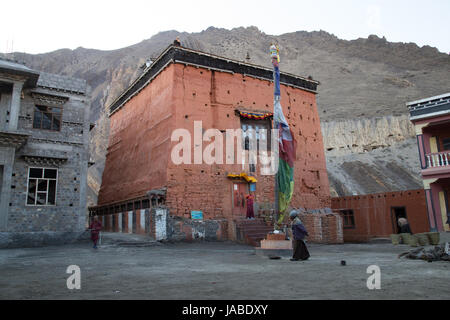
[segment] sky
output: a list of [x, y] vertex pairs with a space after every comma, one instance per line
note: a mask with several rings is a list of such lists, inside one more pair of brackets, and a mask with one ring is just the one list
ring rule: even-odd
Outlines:
[[205, 0], [174, 0], [166, 1], [132, 0], [16, 0], [3, 2], [1, 6], [2, 16], [0, 20], [0, 52], [12, 52], [43, 53], [65, 48], [74, 49], [78, 47], [105, 50], [113, 50], [128, 46], [149, 38], [161, 31], [173, 30], [189, 32], [200, 32], [211, 26], [229, 29], [240, 27], [255, 26], [266, 34], [275, 35], [298, 31], [313, 31], [324, 30], [342, 39], [349, 40], [368, 37], [371, 33], [383, 37], [392, 42], [415, 42], [420, 46], [427, 45], [438, 48], [441, 52], [450, 53], [450, 0], [291, 0], [257, 0]]

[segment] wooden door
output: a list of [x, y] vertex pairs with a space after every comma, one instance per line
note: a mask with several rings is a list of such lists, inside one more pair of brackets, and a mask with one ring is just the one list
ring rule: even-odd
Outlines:
[[247, 184], [243, 183], [233, 183], [233, 192], [232, 196], [233, 206], [233, 216], [236, 217], [245, 217], [246, 215], [246, 200], [245, 196], [246, 196], [248, 192], [247, 189]]

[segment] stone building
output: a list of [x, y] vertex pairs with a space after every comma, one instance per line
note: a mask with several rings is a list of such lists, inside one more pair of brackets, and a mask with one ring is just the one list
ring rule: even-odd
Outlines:
[[450, 93], [406, 103], [410, 113], [410, 119], [414, 125], [416, 131], [422, 175], [425, 192], [429, 223], [431, 231], [450, 231], [450, 141]]
[[85, 229], [87, 209], [86, 198], [87, 171], [89, 158], [88, 151], [88, 137], [90, 128], [89, 117], [89, 108], [90, 104], [87, 83], [82, 80], [36, 71], [18, 63], [0, 59], [0, 230], [0, 246], [30, 246], [48, 243], [61, 243], [77, 238]]
[[[252, 165], [239, 163], [229, 164], [225, 158], [226, 150], [223, 146], [223, 161], [211, 164], [195, 155], [195, 151], [205, 152], [212, 142], [202, 135], [210, 129], [216, 129], [214, 139], [226, 139], [228, 130], [253, 128], [259, 131], [258, 142], [271, 140], [261, 129], [271, 130], [273, 114], [273, 74], [271, 69], [177, 46], [169, 46], [110, 106], [110, 133], [105, 166], [97, 206], [90, 208], [91, 214], [103, 216], [107, 230], [127, 232], [152, 232], [152, 217], [148, 211], [152, 206], [164, 204], [175, 222], [168, 223], [167, 234], [185, 234], [186, 238], [205, 237], [224, 239], [236, 239], [241, 220], [245, 217], [246, 195], [253, 190], [256, 197], [255, 208], [261, 219], [274, 212], [274, 176], [261, 174], [261, 164]], [[295, 163], [295, 187], [291, 206], [319, 210], [331, 207], [328, 179], [316, 99], [318, 82], [311, 79], [281, 72], [281, 100], [286, 118], [297, 142], [297, 159]], [[179, 153], [191, 162], [179, 164], [173, 161], [173, 149], [184, 139], [171, 136], [178, 129], [183, 129], [192, 139], [188, 140], [189, 150]], [[246, 136], [242, 136], [233, 147], [235, 154], [243, 149], [247, 150]], [[204, 225], [195, 225], [194, 214], [200, 214]], [[215, 150], [214, 156], [221, 152]]]

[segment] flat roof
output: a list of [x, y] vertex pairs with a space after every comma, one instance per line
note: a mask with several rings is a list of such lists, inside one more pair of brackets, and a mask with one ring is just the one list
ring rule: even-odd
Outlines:
[[60, 91], [73, 93], [85, 95], [87, 88], [87, 84], [86, 80], [75, 78], [54, 74], [43, 72], [41, 72], [37, 84], [38, 87], [53, 89]]
[[0, 59], [0, 72], [22, 76], [27, 78], [25, 85], [29, 87], [35, 87], [39, 77], [39, 72], [35, 70], [29, 68], [22, 64], [13, 61], [2, 59]]
[[450, 93], [440, 95], [431, 97], [407, 103], [407, 107], [410, 113], [410, 120], [413, 121], [421, 120], [421, 119], [437, 117], [446, 115], [450, 113]]
[[[273, 69], [248, 63], [227, 58], [179, 46], [169, 45], [149, 67], [145, 69], [142, 75], [138, 78], [120, 95], [115, 100], [109, 107], [110, 115], [119, 109], [129, 100], [144, 88], [167, 66], [172, 63], [178, 63], [215, 70], [223, 72], [237, 73], [252, 77], [273, 81]], [[320, 83], [318, 81], [295, 75], [284, 72], [280, 72], [280, 83], [286, 85], [296, 87], [313, 93], [317, 93], [317, 87]]]
[[412, 106], [413, 105], [425, 103], [435, 100], [437, 100], [450, 97], [450, 92], [445, 94], [444, 94], [427, 98], [422, 99], [410, 102], [409, 102], [405, 105], [410, 106]]
[[0, 59], [0, 72], [22, 76], [27, 78], [25, 85], [27, 87], [39, 87], [80, 94], [86, 94], [87, 88], [87, 84], [86, 80], [38, 71], [32, 69], [20, 63], [4, 59]]

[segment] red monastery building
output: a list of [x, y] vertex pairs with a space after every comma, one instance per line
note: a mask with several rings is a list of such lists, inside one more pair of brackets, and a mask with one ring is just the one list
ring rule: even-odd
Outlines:
[[[105, 167], [97, 206], [90, 209], [91, 215], [113, 216], [104, 220], [107, 229], [114, 231], [152, 233], [154, 226], [150, 212], [152, 207], [164, 205], [175, 222], [167, 226], [168, 234], [188, 233], [187, 238], [196, 237], [191, 220], [192, 211], [201, 211], [203, 223], [219, 222], [214, 232], [218, 239], [235, 239], [240, 237], [235, 233], [246, 213], [245, 195], [254, 190], [256, 213], [263, 217], [274, 211], [274, 175], [261, 175], [261, 164], [227, 164], [225, 141], [227, 130], [253, 128], [259, 131], [258, 141], [268, 140], [270, 146], [270, 134], [264, 135], [260, 129], [272, 129], [273, 107], [273, 74], [271, 69], [176, 46], [169, 46], [143, 73], [137, 80], [110, 105], [110, 134]], [[291, 206], [317, 210], [317, 214], [324, 214], [331, 205], [327, 172], [316, 98], [318, 82], [291, 74], [281, 73], [281, 101], [284, 113], [297, 142], [297, 151], [294, 176], [295, 186]], [[223, 164], [209, 164], [197, 157], [213, 143], [201, 137], [209, 129], [216, 129], [223, 137]], [[171, 156], [182, 141], [189, 144], [191, 150], [174, 153], [190, 160], [191, 164], [176, 164]], [[172, 139], [173, 132], [179, 128], [190, 134], [190, 141], [179, 138]], [[233, 148], [235, 152], [248, 149], [244, 138], [242, 142], [236, 141]], [[220, 151], [215, 149], [214, 156], [220, 156]], [[311, 230], [317, 230], [317, 226], [311, 226]]]

